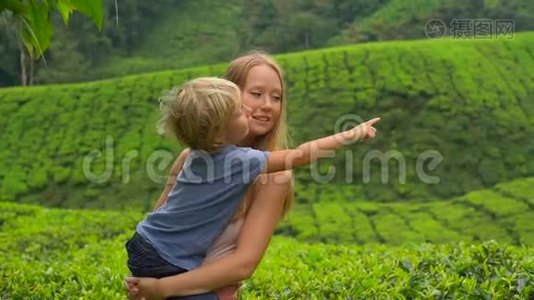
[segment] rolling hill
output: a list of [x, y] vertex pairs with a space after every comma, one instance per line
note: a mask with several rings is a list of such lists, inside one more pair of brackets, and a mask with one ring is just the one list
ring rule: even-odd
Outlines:
[[384, 243], [392, 245], [399, 245], [410, 242], [415, 243], [429, 242], [433, 243], [456, 242], [475, 243], [492, 239], [508, 244], [534, 246], [534, 178], [530, 177], [499, 184], [493, 188], [473, 191], [452, 199], [436, 201], [403, 201], [384, 203], [378, 203], [374, 201], [363, 201], [353, 198], [350, 185], [312, 185], [297, 189], [297, 203], [290, 213], [289, 218], [278, 227], [277, 233], [295, 237], [302, 241], [341, 244], [356, 244], [365, 245], [375, 243]]
[[[321, 162], [316, 171], [324, 175], [331, 167], [337, 172], [330, 182], [348, 182], [359, 187], [352, 191], [354, 197], [381, 201], [446, 199], [516, 178], [534, 175], [534, 161], [528, 158], [534, 156], [534, 108], [530, 96], [533, 92], [534, 33], [523, 33], [511, 40], [461, 41], [454, 40], [391, 42], [301, 52], [276, 57], [285, 68], [288, 84], [289, 124], [295, 143], [330, 134], [345, 121], [354, 123], [354, 114], [364, 119], [380, 116], [379, 135], [374, 142], [354, 145]], [[157, 115], [157, 98], [162, 91], [196, 76], [222, 74], [225, 66], [216, 65], [181, 70], [151, 73], [80, 84], [0, 89], [0, 139], [4, 142], [0, 152], [0, 195], [4, 200], [64, 207], [148, 209], [159, 195], [170, 163], [181, 147], [156, 135], [154, 126]], [[307, 169], [303, 169], [296, 173], [299, 184], [310, 184], [319, 180]], [[429, 153], [442, 157], [440, 164], [431, 168], [428, 161], [420, 159]], [[439, 182], [427, 184], [423, 175], [437, 177]], [[370, 172], [362, 174], [367, 166]]]

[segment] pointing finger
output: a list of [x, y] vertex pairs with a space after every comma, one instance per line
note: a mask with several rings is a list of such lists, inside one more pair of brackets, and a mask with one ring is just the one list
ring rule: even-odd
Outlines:
[[376, 123], [381, 119], [377, 117], [378, 118], [374, 118], [365, 122], [367, 125], [372, 125]]

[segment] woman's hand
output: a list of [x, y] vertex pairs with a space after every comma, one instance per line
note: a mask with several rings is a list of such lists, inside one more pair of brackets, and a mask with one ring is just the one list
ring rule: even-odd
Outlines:
[[128, 290], [128, 298], [132, 300], [163, 300], [164, 297], [159, 289], [158, 283], [158, 279], [154, 278], [142, 277], [126, 277], [125, 282], [125, 286]]
[[370, 139], [374, 139], [376, 135], [376, 128], [374, 128], [374, 124], [380, 120], [380, 118], [375, 118], [370, 120], [369, 120], [357, 126], [353, 129], [358, 137], [358, 139], [366, 140]]

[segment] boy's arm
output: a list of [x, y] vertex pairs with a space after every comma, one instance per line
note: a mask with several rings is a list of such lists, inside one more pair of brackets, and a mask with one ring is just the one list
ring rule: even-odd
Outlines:
[[338, 149], [347, 144], [354, 141], [369, 138], [374, 138], [376, 130], [373, 126], [381, 118], [374, 118], [355, 127], [349, 130], [302, 144], [295, 149], [276, 151], [272, 151], [262, 171], [264, 173], [272, 173], [295, 168], [301, 166], [307, 165], [325, 155], [324, 151]]
[[164, 190], [155, 205], [154, 210], [156, 210], [160, 207], [165, 203], [169, 193], [171, 192], [174, 186], [178, 174], [182, 168], [185, 161], [189, 153], [189, 148], [185, 148], [181, 153], [175, 161], [172, 166]]

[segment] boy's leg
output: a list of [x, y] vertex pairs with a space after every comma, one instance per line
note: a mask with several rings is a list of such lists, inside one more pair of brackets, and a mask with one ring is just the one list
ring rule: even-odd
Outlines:
[[196, 295], [176, 297], [171, 297], [165, 299], [167, 300], [218, 300], [218, 299], [217, 295], [213, 292], [209, 292], [211, 293], [200, 294]]
[[[163, 259], [157, 254], [157, 250], [136, 233], [126, 244], [126, 248], [128, 253], [128, 266], [133, 276], [140, 277], [149, 277], [162, 278], [187, 272], [187, 270], [174, 266]], [[215, 293], [211, 292], [210, 293], [188, 296], [166, 298], [169, 299], [196, 300], [219, 300]]]
[[126, 244], [126, 247], [128, 255], [128, 266], [133, 276], [140, 277], [154, 277], [158, 278], [170, 276], [186, 272], [187, 270], [180, 268], [169, 263], [158, 255], [156, 249], [149, 243], [136, 233]]

